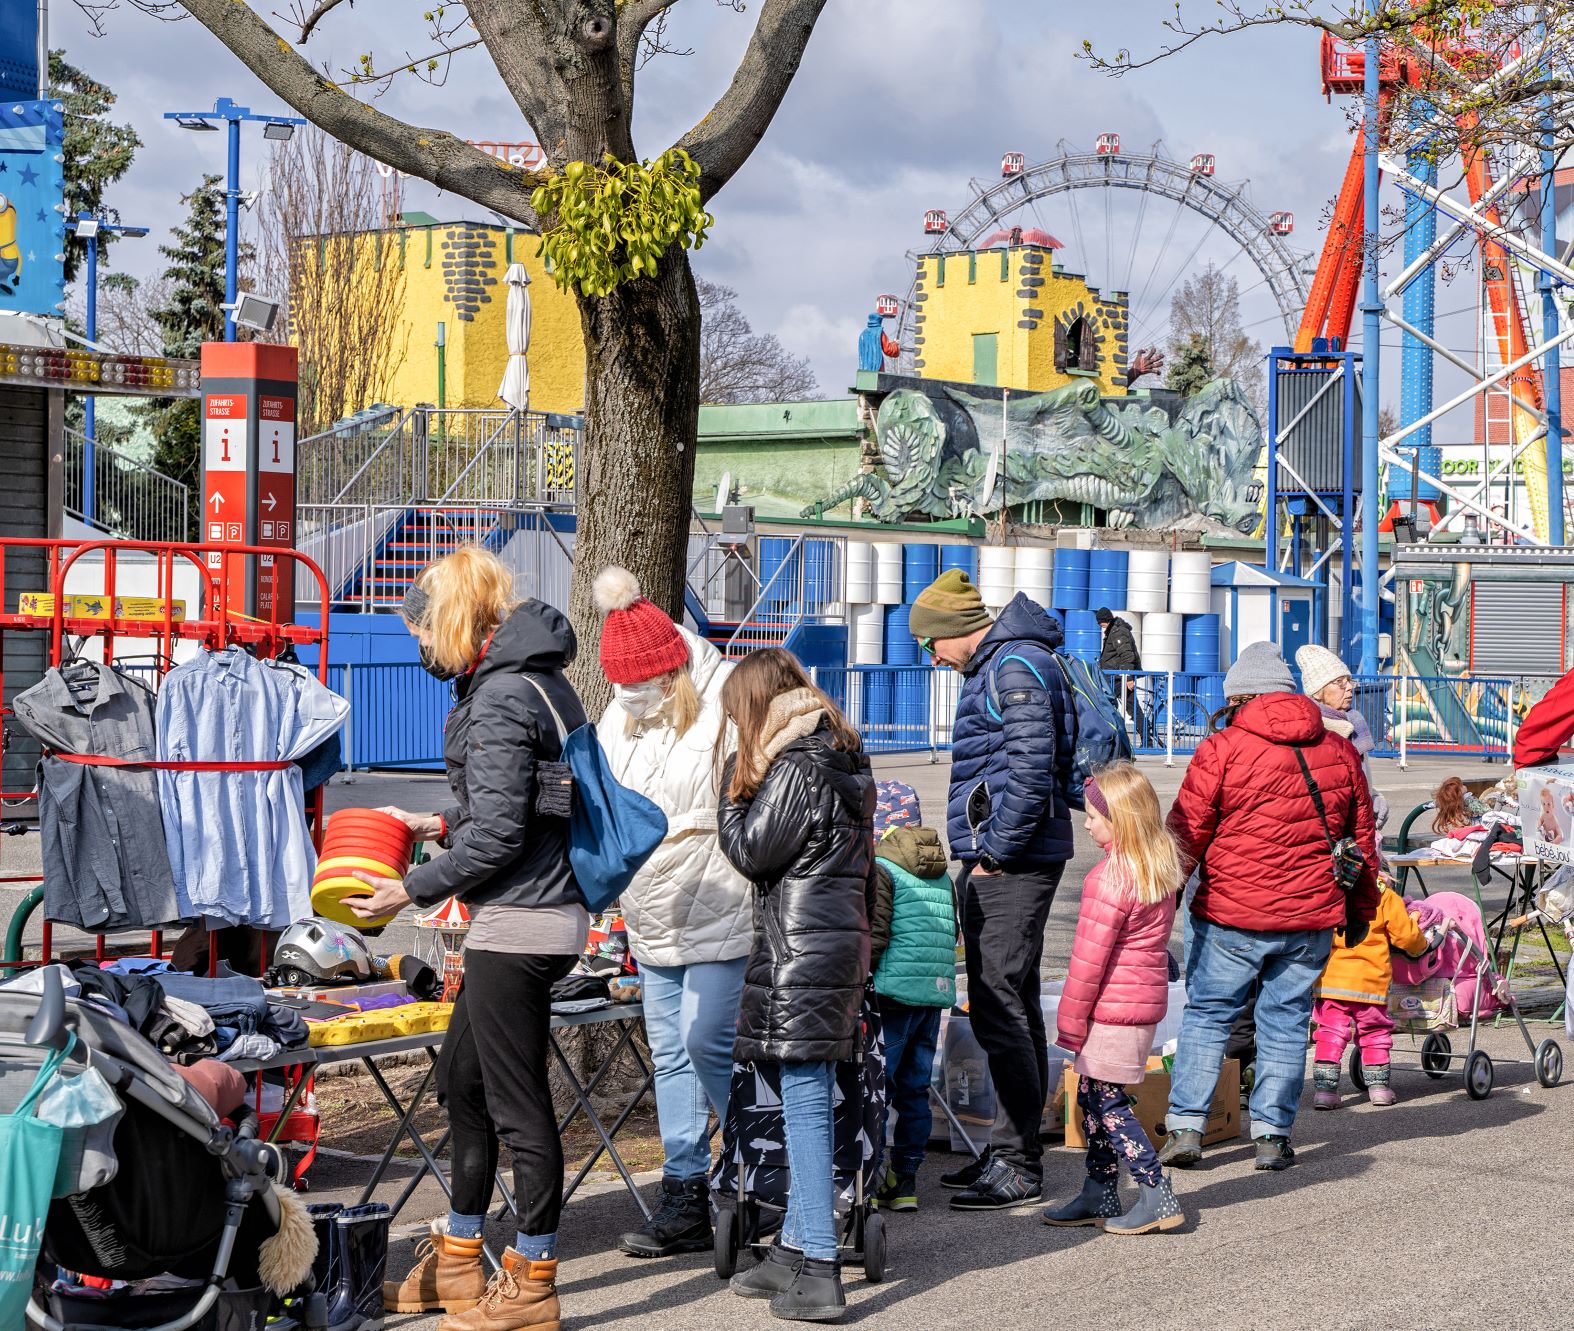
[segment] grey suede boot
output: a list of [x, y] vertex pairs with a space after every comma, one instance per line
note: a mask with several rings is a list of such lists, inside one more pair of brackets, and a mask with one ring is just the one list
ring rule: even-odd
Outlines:
[[1189, 1168], [1199, 1163], [1203, 1157], [1202, 1132], [1195, 1130], [1182, 1129], [1171, 1132], [1158, 1152], [1158, 1158], [1161, 1165], [1176, 1168]]
[[1181, 1207], [1173, 1192], [1168, 1176], [1162, 1176], [1158, 1185], [1139, 1184], [1139, 1198], [1131, 1211], [1120, 1217], [1107, 1219], [1103, 1226], [1106, 1233], [1124, 1235], [1142, 1234], [1155, 1230], [1168, 1230], [1180, 1227], [1186, 1221]]
[[1107, 1218], [1120, 1216], [1122, 1212], [1118, 1191], [1118, 1177], [1100, 1178], [1088, 1175], [1079, 1194], [1069, 1202], [1058, 1207], [1046, 1208], [1042, 1214], [1043, 1223], [1050, 1226], [1064, 1227], [1083, 1226], [1102, 1226]]

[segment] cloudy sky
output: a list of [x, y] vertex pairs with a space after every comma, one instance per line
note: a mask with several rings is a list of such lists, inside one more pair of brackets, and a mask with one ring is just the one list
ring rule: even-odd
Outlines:
[[[960, 211], [971, 194], [970, 180], [995, 182], [1002, 150], [1022, 150], [1031, 163], [1059, 155], [1059, 141], [1086, 152], [1102, 131], [1118, 131], [1128, 151], [1162, 140], [1172, 158], [1213, 151], [1221, 180], [1246, 181], [1257, 208], [1295, 212], [1297, 246], [1314, 251], [1349, 150], [1347, 115], [1321, 98], [1315, 37], [1295, 30], [1265, 31], [1202, 45], [1179, 57], [1115, 81], [1075, 58], [1084, 37], [1105, 48], [1153, 49], [1170, 2], [1133, 0], [1098, 6], [1049, 0], [830, 0], [790, 93], [762, 146], [714, 204], [718, 225], [695, 263], [701, 274], [736, 288], [752, 322], [813, 361], [823, 393], [839, 393], [851, 380], [857, 334], [878, 292], [906, 292], [926, 207]], [[105, 18], [106, 37], [97, 37], [71, 0], [54, 0], [52, 42], [121, 95], [119, 111], [136, 125], [146, 144], [112, 199], [127, 221], [151, 224], [157, 238], [180, 213], [179, 195], [223, 163], [222, 136], [187, 133], [160, 118], [166, 110], [199, 108], [227, 95], [261, 110], [286, 109], [195, 21], [162, 22], [125, 6]], [[1166, 282], [1211, 258], [1239, 277], [1249, 329], [1265, 344], [1286, 340], [1275, 307], [1235, 244], [1160, 200], [1138, 217], [1139, 199], [1085, 194], [1048, 200], [1024, 223], [1045, 226], [1069, 246], [1064, 260], [1099, 284], [1129, 287], [1155, 313], [1136, 341], [1162, 341]], [[710, 0], [682, 0], [672, 24], [672, 41], [695, 54], [659, 58], [641, 74], [636, 131], [640, 151], [654, 155], [698, 119], [728, 82], [755, 20]], [[484, 54], [472, 53], [442, 88], [407, 80], [384, 95], [383, 110], [468, 137], [510, 141], [531, 136]], [[363, 0], [337, 10], [310, 44], [341, 69], [363, 51], [421, 54], [421, 2]], [[115, 262], [135, 273], [160, 263], [152, 240], [122, 243]], [[428, 190], [405, 201], [443, 216], [474, 215], [475, 208]], [[264, 183], [266, 157], [255, 132], [243, 155], [246, 189]]]

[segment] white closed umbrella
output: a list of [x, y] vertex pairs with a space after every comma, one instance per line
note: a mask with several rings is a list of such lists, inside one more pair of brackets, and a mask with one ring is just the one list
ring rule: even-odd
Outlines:
[[508, 353], [507, 367], [499, 390], [499, 397], [512, 407], [522, 411], [528, 409], [530, 384], [527, 357], [531, 333], [531, 303], [528, 287], [531, 280], [523, 264], [517, 262], [510, 265], [504, 279], [508, 288], [505, 315], [505, 329]]

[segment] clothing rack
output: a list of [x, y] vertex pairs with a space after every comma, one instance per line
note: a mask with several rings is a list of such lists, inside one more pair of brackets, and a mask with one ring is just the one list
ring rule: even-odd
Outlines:
[[[103, 666], [115, 667], [117, 640], [134, 639], [127, 660], [149, 661], [154, 684], [160, 683], [173, 666], [176, 644], [190, 641], [209, 652], [240, 646], [259, 659], [296, 661], [299, 647], [317, 649], [316, 678], [327, 686], [329, 585], [320, 567], [305, 554], [275, 546], [223, 545], [92, 539], [10, 538], [0, 538], [0, 589], [10, 596], [7, 565], [45, 561], [51, 599], [48, 612], [25, 613], [19, 604], [0, 603], [0, 699], [6, 697], [6, 635], [44, 633], [47, 639], [47, 669], [81, 655], [87, 641], [100, 642]], [[156, 569], [156, 599], [163, 607], [162, 618], [116, 618], [121, 559], [152, 556]], [[108, 617], [69, 616], [66, 583], [72, 568], [85, 556], [103, 554], [103, 587], [81, 595], [97, 596], [109, 610]], [[279, 619], [280, 588], [293, 589], [298, 569], [305, 569], [317, 584], [321, 622], [316, 628]], [[175, 574], [188, 563], [196, 569], [199, 591], [193, 617], [176, 618]], [[232, 596], [250, 580], [266, 595], [272, 614], [261, 619], [231, 609]], [[278, 763], [147, 763], [131, 765], [166, 770], [210, 771], [272, 770]], [[53, 923], [43, 922], [41, 958], [36, 962], [0, 957], [6, 971], [45, 964], [54, 957]], [[306, 796], [306, 813], [314, 846], [321, 848], [323, 786]], [[7, 937], [20, 943], [21, 926], [43, 898], [40, 886], [21, 902]], [[0, 790], [0, 808], [36, 800], [37, 790]], [[10, 736], [10, 709], [0, 704], [0, 763]], [[0, 885], [42, 882], [42, 875], [0, 875]], [[97, 755], [52, 755], [93, 764], [125, 763]], [[151, 930], [149, 952], [163, 957], [163, 931]], [[107, 960], [105, 933], [93, 935], [97, 960]], [[209, 936], [209, 973], [216, 973], [217, 942]]]

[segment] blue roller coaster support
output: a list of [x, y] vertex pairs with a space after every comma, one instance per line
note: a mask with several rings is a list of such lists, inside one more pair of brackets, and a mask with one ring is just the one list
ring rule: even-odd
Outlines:
[[[1402, 339], [1400, 425], [1406, 427], [1428, 415], [1433, 407], [1434, 372], [1433, 352], [1418, 338], [1406, 331]], [[1435, 243], [1437, 235], [1437, 207], [1412, 192], [1406, 191], [1404, 262], [1407, 269]], [[1404, 289], [1403, 312], [1406, 323], [1428, 337], [1435, 333], [1435, 269], [1429, 265]], [[1432, 154], [1422, 148], [1409, 154], [1409, 171], [1428, 186], [1436, 183], [1436, 165]], [[1414, 449], [1429, 447], [1433, 441], [1430, 423], [1413, 432], [1405, 442]], [[1391, 497], [1396, 487], [1391, 483], [1388, 488]]]

